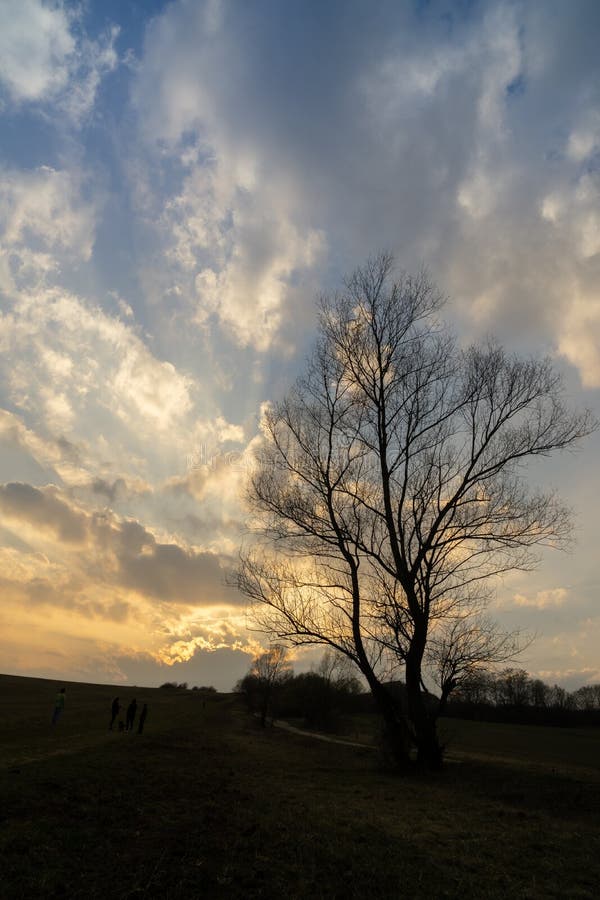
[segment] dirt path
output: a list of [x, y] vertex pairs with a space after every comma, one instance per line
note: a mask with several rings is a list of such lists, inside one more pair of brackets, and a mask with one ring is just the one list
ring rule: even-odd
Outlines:
[[376, 749], [374, 745], [355, 742], [328, 736], [323, 734], [302, 729], [293, 726], [282, 720], [275, 720], [272, 722], [273, 726], [292, 733], [331, 743], [363, 749], [374, 750]]

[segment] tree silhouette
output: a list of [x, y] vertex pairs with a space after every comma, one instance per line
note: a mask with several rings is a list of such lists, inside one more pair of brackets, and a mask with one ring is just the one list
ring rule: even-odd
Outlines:
[[292, 677], [292, 669], [287, 657], [287, 649], [280, 644], [276, 644], [255, 657], [248, 673], [237, 685], [237, 690], [245, 694], [251, 706], [257, 706], [260, 715], [261, 725], [266, 728], [268, 714], [272, 712], [273, 702], [278, 688]]
[[[266, 411], [262, 422], [264, 441], [248, 486], [248, 499], [264, 543], [242, 554], [237, 585], [253, 602], [257, 626], [289, 644], [324, 644], [352, 659], [366, 679], [385, 721], [387, 740], [397, 764], [406, 765], [412, 743], [423, 765], [440, 766], [443, 754], [436, 733], [436, 712], [424, 688], [424, 672], [436, 674], [444, 702], [463, 677], [490, 663], [511, 658], [519, 647], [517, 635], [503, 635], [485, 615], [496, 576], [515, 568], [530, 569], [537, 561], [540, 545], [563, 545], [569, 538], [569, 513], [552, 493], [528, 491], [524, 476], [524, 462], [572, 446], [596, 426], [588, 413], [571, 412], [563, 403], [561, 379], [548, 360], [509, 355], [493, 341], [463, 349], [438, 317], [443, 299], [425, 275], [394, 277], [392, 257], [383, 254], [355, 272], [341, 293], [320, 302], [319, 337], [305, 373], [285, 398]], [[384, 684], [394, 666], [402, 669], [406, 683], [406, 710]]]

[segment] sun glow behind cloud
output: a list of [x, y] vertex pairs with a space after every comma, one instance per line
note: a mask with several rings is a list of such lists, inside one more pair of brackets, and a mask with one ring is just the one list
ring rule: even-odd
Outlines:
[[[596, 42], [600, 19], [597, 5], [488, 2], [453, 10], [444, 3], [383, 5], [381, 15], [333, 1], [325, 10], [207, 2], [154, 3], [140, 21], [116, 6], [11, 0], [0, 9], [0, 105], [5, 139], [0, 157], [0, 478], [3, 657], [9, 671], [103, 679], [162, 681], [169, 666], [181, 680], [208, 679], [205, 663], [210, 656], [219, 687], [230, 687], [256, 645], [247, 631], [241, 598], [224, 585], [248, 523], [240, 495], [263, 404], [279, 397], [301, 366], [314, 328], [314, 294], [338, 287], [342, 276], [374, 250], [388, 247], [409, 270], [424, 261], [453, 302], [449, 310], [466, 338], [494, 331], [510, 346], [544, 348], [565, 367], [576, 400], [597, 406], [600, 368], [599, 72]], [[500, 615], [547, 629], [530, 668], [575, 673], [570, 650], [580, 647], [580, 671], [591, 671], [599, 627], [593, 604], [599, 589], [592, 538], [599, 499], [593, 441], [575, 466], [558, 462], [549, 475], [581, 511], [580, 551], [570, 562], [545, 560], [540, 575], [500, 586]]]

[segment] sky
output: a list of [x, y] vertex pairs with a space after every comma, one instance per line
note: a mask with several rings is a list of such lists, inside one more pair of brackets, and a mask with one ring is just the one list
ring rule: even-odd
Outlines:
[[[494, 335], [510, 350], [552, 355], [573, 404], [600, 413], [600, 6], [595, 0], [504, 2], [432, 0], [252, 0], [88, 0], [84, 2], [2, 0], [0, 18], [0, 671], [69, 680], [156, 685], [173, 680], [228, 690], [247, 670], [262, 638], [249, 629], [244, 598], [226, 583], [248, 530], [241, 492], [263, 405], [282, 396], [302, 368], [316, 331], [315, 301], [378, 250], [392, 251], [400, 268], [413, 272], [423, 264], [448, 300], [446, 312], [464, 343]], [[600, 681], [599, 433], [577, 451], [539, 463], [528, 473], [532, 484], [557, 491], [573, 511], [573, 549], [544, 554], [535, 573], [514, 573], [498, 583], [493, 613], [504, 627], [527, 629], [537, 637], [518, 662], [536, 677], [571, 688]]]

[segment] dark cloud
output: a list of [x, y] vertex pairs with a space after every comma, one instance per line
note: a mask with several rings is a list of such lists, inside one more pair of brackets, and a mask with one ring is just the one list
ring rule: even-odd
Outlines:
[[0, 508], [6, 516], [31, 523], [45, 530], [50, 530], [65, 542], [78, 544], [85, 542], [87, 535], [87, 518], [86, 514], [72, 507], [57, 495], [57, 490], [52, 486], [39, 489], [27, 484], [18, 482], [0, 485]]
[[138, 522], [134, 520], [127, 520], [120, 523], [115, 530], [110, 534], [115, 544], [115, 549], [117, 556], [122, 558], [135, 557], [141, 554], [145, 548], [151, 548], [155, 544], [155, 540], [152, 534]]
[[[11, 483], [0, 487], [0, 508], [6, 516], [31, 524], [53, 533], [62, 543], [79, 545], [87, 542], [87, 550], [76, 557], [78, 580], [71, 579], [68, 587], [56, 586], [45, 579], [35, 579], [24, 588], [31, 602], [50, 602], [62, 607], [79, 605], [78, 593], [87, 584], [113, 584], [120, 589], [132, 589], [147, 597], [167, 602], [190, 605], [235, 604], [242, 599], [226, 585], [226, 569], [216, 554], [189, 549], [176, 543], [158, 542], [153, 534], [139, 522], [133, 519], [121, 520], [113, 514], [86, 513], [74, 507], [52, 486], [39, 489], [23, 483]], [[118, 604], [114, 608], [90, 606], [86, 600], [81, 607], [90, 613], [122, 619], [128, 611]]]
[[62, 460], [71, 464], [71, 465], [78, 466], [82, 464], [82, 455], [79, 447], [70, 441], [63, 436], [61, 436], [56, 441], [56, 445], [60, 452]]
[[135, 589], [146, 596], [177, 603], [200, 605], [223, 603], [228, 604], [240, 599], [225, 583], [225, 575], [218, 558], [213, 554], [186, 550], [175, 544], [163, 544], [154, 542], [144, 545], [144, 552], [133, 553], [127, 552], [119, 553], [119, 581], [123, 586]]
[[119, 624], [127, 621], [132, 611], [132, 605], [122, 599], [116, 599], [109, 602], [102, 603], [96, 602], [89, 602], [88, 607], [92, 615], [101, 619], [114, 622]]
[[153, 491], [152, 486], [140, 480], [131, 480], [124, 476], [120, 476], [111, 480], [99, 476], [92, 479], [85, 485], [78, 484], [72, 490], [75, 495], [85, 497], [89, 492], [96, 497], [105, 497], [111, 507], [118, 510], [127, 506], [127, 504], [145, 500], [152, 497]]
[[112, 482], [109, 482], [102, 478], [95, 478], [91, 484], [91, 489], [93, 493], [105, 496], [112, 502], [113, 502], [126, 491], [126, 485], [123, 478], [119, 478]]

